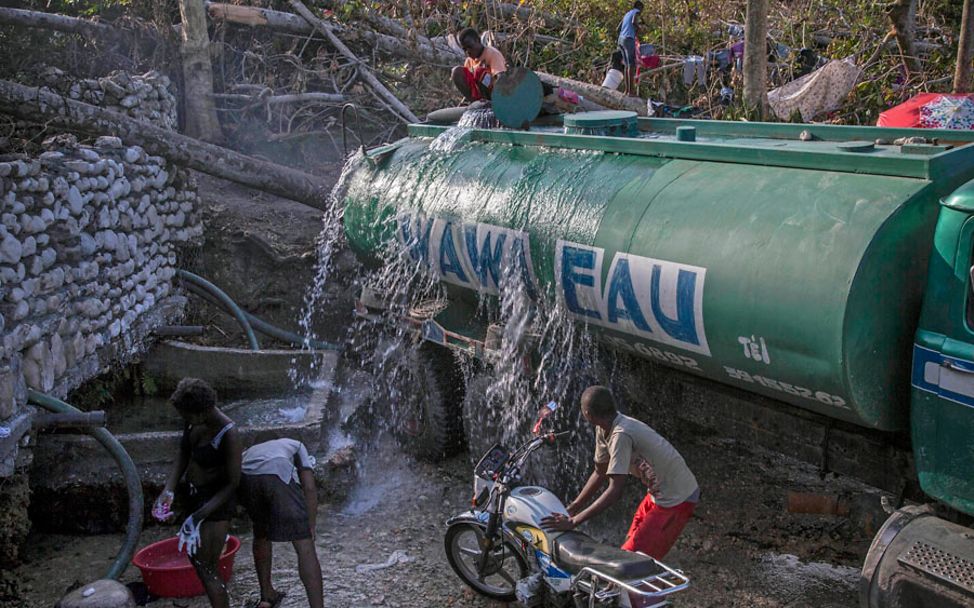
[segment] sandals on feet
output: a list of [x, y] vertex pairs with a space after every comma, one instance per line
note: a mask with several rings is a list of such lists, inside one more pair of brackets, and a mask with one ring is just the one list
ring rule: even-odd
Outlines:
[[286, 592], [277, 592], [273, 600], [262, 598], [256, 601], [250, 608], [278, 608], [282, 602], [286, 595]]

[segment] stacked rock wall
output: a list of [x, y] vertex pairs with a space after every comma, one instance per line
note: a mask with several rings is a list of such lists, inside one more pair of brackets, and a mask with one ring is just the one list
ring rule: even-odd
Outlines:
[[[116, 137], [100, 137], [91, 145], [81, 145], [73, 135], [58, 135], [45, 140], [42, 151], [29, 155], [0, 152], [0, 478], [11, 475], [18, 466], [18, 447], [26, 444], [31, 419], [26, 402], [28, 387], [60, 397], [111, 366], [123, 364], [144, 350], [149, 332], [180, 317], [186, 299], [174, 293], [173, 284], [179, 247], [201, 243], [202, 227], [197, 211], [199, 198], [188, 174], [135, 146], [127, 146]], [[175, 102], [164, 76], [150, 73], [140, 77], [119, 73], [101, 79], [69, 82], [62, 78], [58, 86], [65, 94], [99, 104], [166, 128], [175, 126]], [[62, 74], [47, 70], [38, 79], [54, 82]]]

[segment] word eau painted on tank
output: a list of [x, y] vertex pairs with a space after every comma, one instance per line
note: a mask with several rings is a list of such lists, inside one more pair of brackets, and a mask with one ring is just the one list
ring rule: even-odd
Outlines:
[[823, 391], [817, 391], [785, 382], [780, 380], [768, 378], [760, 375], [754, 375], [742, 370], [731, 367], [725, 365], [724, 370], [731, 379], [753, 384], [757, 384], [776, 391], [814, 401], [827, 405], [838, 407], [848, 408], [846, 400], [840, 396]]
[[744, 336], [738, 336], [738, 342], [743, 346], [744, 352], [744, 357], [750, 359], [767, 364], [771, 364], [770, 355], [767, 346], [763, 337], [756, 338], [752, 334], [750, 337]]
[[601, 248], [560, 240], [556, 244], [555, 273], [558, 294], [571, 315], [583, 321], [708, 356], [710, 352], [704, 329], [702, 301], [706, 268], [618, 252], [614, 256], [603, 286], [602, 273], [604, 252]]
[[443, 281], [489, 294], [498, 294], [504, 276], [520, 278], [530, 297], [535, 298], [537, 284], [533, 273], [528, 236], [525, 232], [482, 223], [464, 223], [444, 218], [429, 218], [417, 213], [402, 213], [397, 218], [397, 239], [406, 249], [413, 260], [424, 263]]

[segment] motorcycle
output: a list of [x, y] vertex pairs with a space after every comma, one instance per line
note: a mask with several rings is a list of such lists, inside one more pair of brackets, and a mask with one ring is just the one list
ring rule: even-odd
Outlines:
[[[448, 560], [455, 573], [472, 589], [485, 596], [504, 602], [519, 601], [524, 607], [567, 608], [656, 608], [669, 605], [667, 597], [688, 587], [689, 579], [682, 573], [645, 554], [630, 552], [600, 542], [579, 531], [547, 532], [541, 528], [541, 519], [553, 513], [568, 514], [564, 504], [548, 489], [522, 483], [525, 463], [534, 452], [568, 434], [541, 430], [546, 414], [543, 409], [531, 440], [511, 452], [497, 443], [487, 451], [475, 467], [473, 501], [470, 509], [448, 520], [444, 541]], [[546, 406], [552, 411], [558, 406], [553, 403]]]

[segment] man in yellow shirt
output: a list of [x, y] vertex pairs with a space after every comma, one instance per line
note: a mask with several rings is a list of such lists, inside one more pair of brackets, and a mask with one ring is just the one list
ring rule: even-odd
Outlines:
[[458, 41], [467, 56], [463, 65], [454, 67], [452, 71], [452, 81], [467, 101], [476, 101], [482, 99], [490, 99], [492, 90], [497, 76], [506, 70], [506, 62], [499, 50], [492, 46], [485, 46], [481, 41], [479, 33], [474, 28], [465, 28], [458, 36]]

